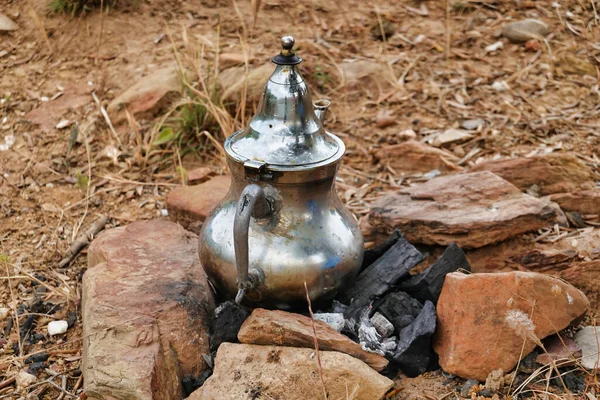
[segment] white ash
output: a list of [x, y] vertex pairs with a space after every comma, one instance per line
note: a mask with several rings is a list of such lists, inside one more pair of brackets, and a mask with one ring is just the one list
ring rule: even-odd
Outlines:
[[314, 313], [314, 319], [324, 322], [335, 330], [339, 332], [345, 327], [345, 322], [344, 317], [342, 313]]

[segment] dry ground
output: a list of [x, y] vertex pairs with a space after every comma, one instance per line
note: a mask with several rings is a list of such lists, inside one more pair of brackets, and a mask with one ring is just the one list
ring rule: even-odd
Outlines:
[[[224, 166], [216, 151], [203, 148], [199, 157], [182, 154], [174, 145], [146, 158], [140, 152], [141, 143], [146, 143], [157, 119], [140, 119], [117, 129], [118, 140], [101, 115], [91, 90], [103, 106], [148, 72], [174, 63], [174, 51], [189, 58], [192, 48], [208, 63], [218, 53], [248, 52], [250, 71], [268, 61], [278, 50], [280, 35], [294, 34], [314, 98], [329, 98], [333, 102], [328, 128], [343, 138], [348, 147], [337, 190], [359, 218], [365, 216], [370, 203], [381, 191], [419, 180], [420, 176], [403, 176], [373, 157], [376, 150], [400, 140], [401, 132], [412, 128], [420, 140], [468, 119], [483, 118], [487, 123], [471, 140], [448, 148], [465, 168], [483, 158], [537, 154], [558, 151], [574, 153], [598, 173], [598, 145], [600, 141], [598, 67], [600, 59], [600, 21], [593, 1], [496, 1], [492, 0], [366, 1], [263, 1], [254, 24], [253, 1], [237, 0], [238, 13], [232, 0], [147, 0], [133, 6], [75, 16], [50, 14], [47, 0], [3, 0], [0, 10], [18, 23], [19, 30], [0, 34], [0, 141], [13, 134], [16, 142], [0, 155], [0, 306], [14, 311], [21, 303], [31, 306], [7, 331], [9, 342], [0, 353], [0, 398], [18, 398], [12, 384], [1, 384], [11, 372], [21, 370], [28, 355], [45, 349], [50, 355], [50, 369], [67, 373], [66, 390], [72, 394], [82, 385], [78, 373], [81, 337], [80, 318], [64, 339], [43, 337], [48, 321], [77, 313], [80, 302], [80, 278], [86, 267], [83, 255], [65, 269], [58, 266], [74, 239], [104, 214], [112, 227], [140, 219], [161, 217], [166, 193], [172, 185], [181, 184], [178, 167], [207, 165], [220, 173]], [[77, 141], [71, 140], [73, 126], [55, 130], [56, 120], [51, 121], [47, 132], [28, 122], [24, 115], [74, 86], [79, 88], [82, 106], [59, 117], [82, 125]], [[550, 27], [550, 33], [538, 51], [527, 51], [523, 45], [511, 44], [500, 36], [505, 22], [529, 17], [543, 19]], [[349, 86], [339, 66], [348, 59], [378, 61], [393, 77], [394, 83], [384, 82], [381, 72]], [[44, 379], [52, 376], [42, 371], [39, 385], [23, 390], [45, 398], [55, 398], [60, 392]], [[18, 333], [28, 317], [33, 323], [29, 336], [21, 340]], [[35, 291], [42, 296], [44, 304], [32, 315]], [[237, 128], [257, 105], [251, 98], [244, 118], [237, 117]], [[504, 48], [487, 53], [486, 47], [502, 39]], [[509, 88], [503, 91], [494, 90], [493, 83], [505, 81]], [[219, 141], [233, 132], [222, 132]], [[61, 385], [60, 376], [52, 382]]]

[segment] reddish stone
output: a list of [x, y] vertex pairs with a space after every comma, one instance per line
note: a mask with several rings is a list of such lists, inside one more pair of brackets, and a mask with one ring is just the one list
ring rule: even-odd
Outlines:
[[38, 108], [29, 112], [25, 117], [33, 123], [39, 125], [41, 130], [45, 132], [49, 132], [53, 130], [64, 114], [68, 111], [76, 110], [92, 101], [91, 93], [94, 89], [94, 86], [87, 85], [87, 82], [67, 87], [63, 92], [63, 94], [54, 100], [42, 103]]
[[564, 211], [577, 212], [584, 215], [589, 214], [600, 214], [600, 189], [594, 189], [592, 190], [577, 191], [572, 193], [561, 193], [552, 195], [551, 200], [559, 204], [559, 205]]
[[600, 260], [594, 260], [592, 261], [575, 264], [561, 272], [559, 276], [563, 279], [582, 290], [586, 294], [590, 301], [593, 312], [597, 317], [600, 316]]
[[176, 224], [165, 220], [150, 220], [137, 222], [103, 232], [91, 244], [88, 254], [88, 269], [84, 275], [82, 307], [83, 321], [83, 360], [84, 388], [89, 399], [133, 398], [142, 400], [175, 398], [182, 392], [181, 379], [188, 374], [197, 376], [208, 368], [201, 354], [209, 354], [207, 317], [214, 309], [213, 296], [197, 254], [197, 237]]
[[535, 52], [540, 51], [542, 47], [541, 43], [537, 40], [531, 39], [532, 40], [528, 40], [525, 44], [525, 49], [528, 51]]
[[418, 243], [448, 245], [453, 242], [464, 248], [476, 248], [501, 241], [554, 223], [556, 216], [555, 211], [544, 202], [523, 193], [513, 185], [490, 172], [485, 171], [474, 173], [452, 175], [433, 179], [426, 183], [383, 196], [372, 205], [369, 222], [379, 230], [389, 234], [397, 227], [409, 241]]
[[270, 399], [293, 400], [324, 399], [323, 386], [320, 379], [321, 372], [328, 399], [381, 400], [395, 382], [379, 374], [361, 361], [346, 354], [332, 351], [320, 351], [320, 367], [314, 349], [279, 346], [267, 346], [243, 344], [223, 343], [217, 351], [213, 375], [197, 390], [189, 396], [187, 400]]
[[569, 154], [557, 153], [539, 157], [506, 159], [484, 162], [471, 168], [469, 172], [490, 171], [505, 179], [524, 191], [531, 189], [533, 185], [537, 186], [540, 195], [576, 191], [582, 189], [590, 189], [594, 187], [592, 170], [584, 164], [576, 157]]
[[[297, 347], [314, 348], [314, 340], [313, 323], [310, 318], [298, 314], [275, 310], [267, 310], [258, 308], [254, 310], [249, 318], [244, 322], [238, 334], [238, 340], [243, 343], [252, 344], [290, 346]], [[363, 361], [377, 371], [384, 369], [389, 362], [380, 355], [363, 350], [361, 346], [344, 335], [336, 331], [324, 322], [315, 320], [314, 325], [316, 330], [320, 350], [328, 350], [346, 353]]]
[[187, 228], [194, 223], [203, 222], [206, 218], [225, 196], [228, 192], [231, 181], [231, 176], [217, 176], [199, 185], [177, 187], [169, 192], [166, 199], [169, 217], [183, 226]]
[[207, 167], [199, 167], [188, 171], [187, 174], [188, 183], [191, 185], [196, 185], [204, 182], [208, 180], [215, 175], [215, 172], [211, 169]]
[[506, 273], [474, 274], [470, 275], [455, 273], [448, 274], [437, 305], [438, 324], [434, 338], [434, 348], [440, 357], [439, 363], [445, 371], [466, 378], [473, 378], [483, 382], [491, 371], [501, 369], [508, 372], [514, 368], [519, 360], [520, 355], [525, 356], [532, 351], [540, 340], [565, 328], [574, 320], [582, 316], [589, 308], [589, 301], [583, 293], [571, 285], [557, 278], [533, 272], [508, 272]]
[[433, 147], [415, 140], [409, 140], [402, 143], [385, 147], [375, 152], [375, 157], [380, 160], [382, 165], [388, 165], [397, 172], [406, 172], [410, 173], [419, 172], [425, 173], [436, 169], [442, 172], [456, 172], [462, 169], [454, 164], [459, 160], [456, 156], [444, 150]]

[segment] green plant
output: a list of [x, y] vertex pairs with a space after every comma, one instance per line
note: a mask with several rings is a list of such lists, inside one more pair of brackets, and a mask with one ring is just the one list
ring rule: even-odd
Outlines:
[[107, 9], [122, 5], [131, 5], [140, 1], [138, 0], [50, 0], [49, 5], [50, 10], [55, 13], [70, 14], [74, 15], [88, 12], [94, 8], [98, 8], [103, 6]]

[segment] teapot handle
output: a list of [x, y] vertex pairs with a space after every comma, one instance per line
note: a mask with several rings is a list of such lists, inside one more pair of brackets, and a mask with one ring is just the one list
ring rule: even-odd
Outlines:
[[271, 207], [262, 188], [256, 184], [249, 184], [243, 190], [237, 205], [233, 228], [234, 240], [235, 259], [238, 277], [237, 280], [238, 291], [235, 300], [236, 304], [240, 304], [247, 290], [256, 287], [260, 282], [260, 273], [255, 269], [249, 270], [249, 247], [248, 238], [250, 221], [251, 217], [258, 218], [263, 218], [267, 216], [271, 213]]

